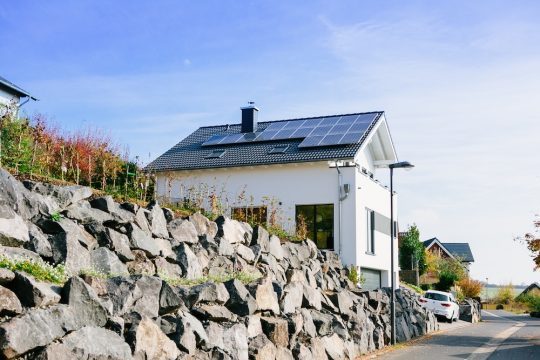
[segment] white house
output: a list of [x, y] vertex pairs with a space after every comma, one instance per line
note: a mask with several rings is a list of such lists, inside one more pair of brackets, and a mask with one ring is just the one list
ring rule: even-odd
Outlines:
[[[0, 76], [0, 116], [3, 110], [8, 106], [15, 105], [15, 110], [17, 110], [28, 101], [31, 99], [33, 100], [37, 100], [36, 98], [26, 91], [4, 78]], [[22, 103], [20, 99], [24, 99]]]
[[[290, 233], [295, 233], [297, 226], [304, 222], [309, 237], [321, 248], [332, 249], [339, 253], [345, 265], [358, 265], [366, 278], [365, 288], [376, 288], [390, 285], [390, 191], [377, 180], [376, 175], [388, 176], [387, 170], [379, 171], [398, 161], [384, 112], [373, 112], [326, 116], [287, 120], [258, 122], [258, 109], [251, 104], [242, 109], [242, 124], [201, 127], [148, 165], [147, 170], [156, 173], [156, 195], [170, 202], [188, 202], [207, 210], [219, 208], [232, 217], [241, 217], [253, 221], [276, 223]], [[397, 240], [395, 250], [397, 255]]]

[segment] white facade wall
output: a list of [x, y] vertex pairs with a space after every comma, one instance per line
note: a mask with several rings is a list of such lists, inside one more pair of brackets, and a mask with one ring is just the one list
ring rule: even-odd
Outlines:
[[[362, 259], [359, 266], [382, 271], [382, 286], [390, 286], [391, 282], [390, 274], [391, 252], [391, 237], [386, 233], [375, 231], [375, 250], [373, 255], [368, 253], [367, 235], [368, 231], [367, 224], [367, 208], [376, 212], [390, 219], [390, 194], [389, 190], [362, 173], [358, 170], [356, 176], [357, 190], [356, 194], [357, 212], [356, 223], [358, 243], [356, 257]], [[397, 238], [394, 242], [395, 265], [396, 273], [398, 272], [397, 243]], [[397, 198], [394, 194], [394, 220], [397, 221]], [[380, 175], [388, 175], [383, 173]]]
[[[382, 271], [382, 286], [390, 286], [390, 236], [376, 231], [375, 255], [366, 254], [367, 246], [366, 207], [390, 218], [390, 195], [388, 190], [361, 172], [362, 166], [375, 173], [375, 169], [368, 154], [358, 157], [359, 166], [339, 168], [342, 174], [342, 184], [350, 184], [350, 192], [347, 198], [342, 201], [341, 214], [341, 247], [340, 249], [338, 176], [336, 168], [329, 168], [327, 161], [322, 162], [214, 169], [179, 171], [158, 173], [156, 191], [158, 197], [178, 201], [197, 191], [206, 201], [213, 194], [217, 194], [225, 208], [244, 206], [255, 206], [268, 205], [271, 200], [279, 206], [282, 226], [293, 234], [295, 227], [295, 205], [334, 204], [334, 244], [336, 252], [340, 253], [343, 263]], [[396, 266], [397, 270], [397, 241], [395, 241]]]
[[8, 92], [1, 88], [0, 89], [0, 105], [6, 105], [12, 102], [14, 102], [18, 103], [19, 101], [19, 97], [12, 94], [13, 93]]

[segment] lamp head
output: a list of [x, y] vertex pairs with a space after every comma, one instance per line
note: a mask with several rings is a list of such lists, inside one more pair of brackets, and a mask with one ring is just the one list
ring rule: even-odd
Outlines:
[[394, 163], [389, 165], [389, 168], [394, 169], [402, 168], [408, 170], [410, 170], [415, 166], [410, 163], [411, 162], [405, 161], [400, 162]]

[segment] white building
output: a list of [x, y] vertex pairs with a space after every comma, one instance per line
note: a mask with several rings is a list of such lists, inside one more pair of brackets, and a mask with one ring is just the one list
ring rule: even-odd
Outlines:
[[1, 116], [7, 107], [15, 106], [15, 112], [30, 99], [38, 100], [26, 91], [4, 78], [0, 76], [0, 114]]
[[[242, 123], [200, 128], [148, 165], [147, 170], [155, 172], [157, 179], [156, 192], [159, 197], [171, 202], [186, 202], [205, 209], [218, 208], [231, 217], [247, 217], [252, 221], [276, 223], [292, 234], [303, 217], [309, 237], [321, 248], [332, 249], [339, 253], [345, 265], [358, 265], [366, 279], [365, 289], [390, 285], [391, 246], [390, 241], [390, 191], [376, 180], [379, 170], [398, 160], [383, 111], [266, 122], [257, 122], [258, 109], [251, 105], [242, 109]], [[388, 171], [384, 170], [379, 174], [387, 178]], [[397, 240], [395, 250], [397, 256]]]

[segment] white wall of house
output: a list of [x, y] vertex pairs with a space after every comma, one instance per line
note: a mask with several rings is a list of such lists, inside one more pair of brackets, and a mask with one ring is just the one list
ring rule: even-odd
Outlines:
[[[381, 278], [382, 286], [390, 286], [391, 281], [390, 274], [391, 244], [390, 229], [385, 233], [376, 230], [374, 234], [375, 240], [374, 254], [368, 253], [368, 233], [367, 208], [368, 208], [389, 219], [390, 217], [390, 194], [389, 190], [380, 184], [358, 170], [356, 174], [356, 182], [357, 186], [356, 197], [357, 209], [356, 224], [358, 244], [356, 250], [356, 258], [361, 260], [358, 265], [364, 268], [382, 271]], [[398, 268], [397, 249], [397, 239], [394, 246], [396, 273]], [[397, 196], [394, 196], [394, 219], [397, 220]], [[380, 175], [387, 175], [382, 170]], [[388, 220], [388, 228], [390, 224]]]
[[328, 161], [307, 163], [181, 171], [158, 173], [156, 192], [159, 197], [177, 201], [198, 192], [205, 200], [205, 207], [209, 207], [207, 200], [212, 193], [217, 194], [225, 208], [268, 205], [270, 197], [279, 206], [282, 226], [293, 234], [295, 227], [295, 205], [334, 204], [334, 241], [335, 249], [341, 256], [343, 263], [381, 271], [382, 286], [390, 286], [390, 236], [377, 231], [375, 233], [375, 254], [371, 255], [366, 254], [367, 246], [366, 207], [389, 218], [389, 190], [361, 172], [361, 166], [340, 168], [342, 175], [342, 183], [350, 185], [351, 190], [347, 198], [342, 202], [341, 239], [341, 250], [339, 238], [339, 221], [338, 178], [337, 169], [328, 167]]
[[10, 102], [14, 102], [18, 103], [20, 99], [19, 98], [19, 97], [10, 92], [7, 91], [1, 88], [0, 89], [0, 104], [5, 105], [9, 104]]

